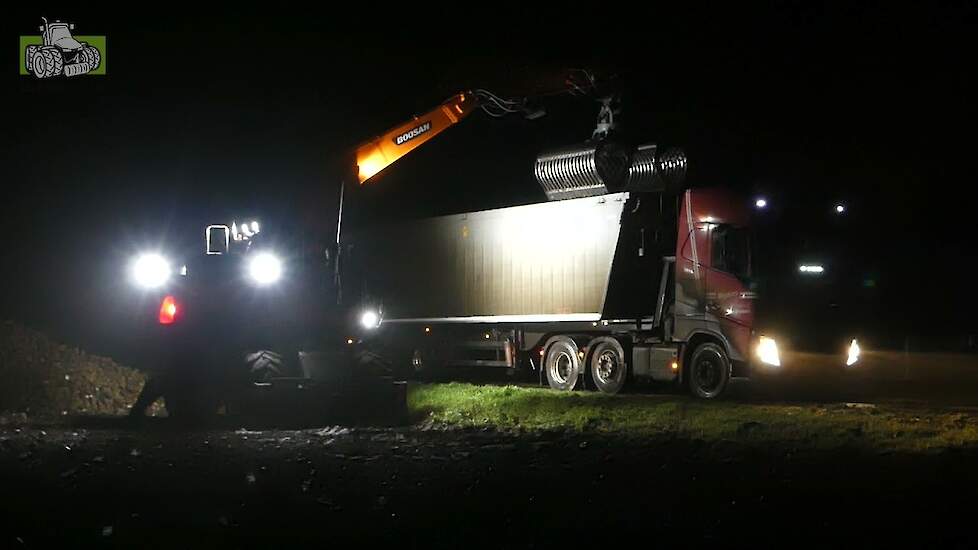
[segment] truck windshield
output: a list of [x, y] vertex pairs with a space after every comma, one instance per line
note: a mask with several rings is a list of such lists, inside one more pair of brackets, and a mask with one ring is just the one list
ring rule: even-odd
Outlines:
[[713, 229], [712, 250], [712, 263], [714, 268], [730, 273], [741, 279], [748, 279], [751, 275], [750, 233], [747, 228], [724, 225], [718, 225]]

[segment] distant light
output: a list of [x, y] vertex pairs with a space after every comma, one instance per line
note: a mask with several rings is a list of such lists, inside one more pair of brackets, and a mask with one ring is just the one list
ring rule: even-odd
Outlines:
[[257, 221], [252, 221], [250, 225], [251, 225], [251, 229], [253, 233], [257, 234], [259, 231], [259, 225]]
[[489, 333], [485, 333], [484, 336], [486, 340], [490, 339], [490, 335]]
[[836, 204], [835, 209], [836, 213], [840, 214], [844, 213], [846, 209], [844, 204]]
[[816, 264], [812, 265], [803, 265], [805, 264], [799, 266], [799, 271], [803, 273], [807, 273], [820, 274], [824, 272], [824, 266]]
[[431, 331], [431, 327], [425, 327], [424, 332], [426, 333], [430, 333]]
[[673, 361], [671, 364], [672, 371], [673, 370], [678, 370], [679, 366], [677, 361]]
[[180, 270], [180, 275], [183, 276], [187, 276], [188, 272], [187, 266], [185, 265], [183, 265]]
[[767, 207], [767, 203], [766, 199], [762, 198], [758, 198], [755, 202], [755, 206], [759, 209], [763, 209]]
[[348, 338], [346, 341], [346, 342], [348, 345], [352, 345], [354, 342], [355, 341], [351, 338]]

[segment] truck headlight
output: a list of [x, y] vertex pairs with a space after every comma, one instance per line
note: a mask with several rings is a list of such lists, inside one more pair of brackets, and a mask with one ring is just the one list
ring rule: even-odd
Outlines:
[[756, 350], [757, 357], [762, 363], [773, 366], [781, 366], [779, 353], [776, 341], [772, 338], [765, 336], [760, 336]]
[[131, 272], [133, 280], [138, 286], [145, 288], [158, 288], [167, 282], [171, 274], [171, 270], [169, 262], [162, 256], [156, 253], [148, 253], [138, 256], [133, 262], [131, 268]]
[[368, 309], [361, 314], [360, 321], [361, 325], [367, 330], [376, 328], [380, 325], [381, 319], [380, 315], [376, 310]]
[[254, 282], [260, 285], [266, 285], [274, 283], [281, 277], [282, 271], [282, 265], [280, 260], [273, 254], [266, 252], [259, 252], [248, 262], [248, 271], [250, 276]]
[[858, 362], [860, 357], [861, 350], [858, 343], [856, 339], [852, 339], [852, 340], [848, 348], [846, 364], [847, 366], [851, 366]]

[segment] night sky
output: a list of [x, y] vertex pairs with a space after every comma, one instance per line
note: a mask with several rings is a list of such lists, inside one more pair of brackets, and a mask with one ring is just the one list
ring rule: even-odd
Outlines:
[[[862, 5], [790, 2], [735, 9], [703, 5], [678, 11], [671, 6], [570, 8], [558, 16], [512, 10], [501, 5], [417, 6], [375, 22], [372, 14], [309, 13], [295, 8], [227, 14], [172, 9], [150, 16], [122, 8], [103, 13], [80, 4], [63, 12], [13, 11], [0, 24], [9, 55], [3, 56], [3, 205], [1, 315], [44, 328], [63, 338], [110, 354], [120, 335], [119, 320], [132, 299], [124, 264], [134, 252], [198, 235], [204, 225], [243, 215], [291, 216], [331, 227], [344, 158], [356, 144], [466, 88], [484, 87], [503, 95], [526, 95], [559, 88], [568, 68], [586, 68], [621, 82], [623, 138], [684, 147], [691, 161], [690, 184], [733, 186], [749, 197], [763, 194], [772, 205], [758, 223], [770, 278], [788, 277], [802, 255], [824, 257], [858, 290], [844, 299], [867, 304], [860, 321], [896, 334], [945, 335], [948, 342], [978, 331], [972, 287], [974, 183], [974, 8], [891, 9], [886, 2]], [[557, 95], [542, 103], [550, 113], [536, 122], [516, 117], [498, 120], [477, 114], [382, 174], [372, 188], [351, 198], [350, 223], [368, 223], [393, 216], [421, 216], [541, 201], [544, 197], [532, 175], [532, 161], [540, 150], [588, 139], [598, 108], [592, 100]], [[41, 15], [76, 22], [75, 33], [107, 35], [107, 76], [41, 81], [17, 74], [17, 35], [34, 34]], [[837, 200], [848, 206], [844, 219], [830, 211]]]

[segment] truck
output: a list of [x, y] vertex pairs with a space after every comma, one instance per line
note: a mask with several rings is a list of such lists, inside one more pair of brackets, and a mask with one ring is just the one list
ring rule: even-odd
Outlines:
[[352, 237], [347, 279], [361, 282], [355, 292], [362, 298], [361, 337], [377, 343], [420, 376], [456, 367], [489, 367], [533, 372], [540, 383], [565, 392], [582, 387], [612, 394], [620, 392], [630, 378], [685, 385], [693, 395], [708, 400], [722, 395], [732, 377], [748, 377], [753, 364], [775, 369], [780, 363], [776, 341], [753, 331], [756, 294], [752, 288], [750, 216], [744, 200], [721, 188], [684, 189], [680, 191], [622, 191], [491, 210], [456, 214], [373, 228]]
[[[344, 185], [340, 184], [335, 243], [294, 224], [240, 217], [205, 226], [201, 243], [185, 251], [146, 250], [134, 256], [130, 276], [140, 289], [148, 336], [145, 348], [161, 374], [150, 379], [132, 410], [137, 418], [160, 396], [174, 415], [195, 419], [219, 410], [279, 412], [305, 402], [311, 412], [406, 411], [402, 373], [420, 374], [451, 365], [529, 369], [557, 390], [591, 387], [607, 393], [619, 393], [630, 377], [686, 384], [694, 395], [707, 399], [721, 396], [731, 377], [748, 375], [753, 358], [777, 365], [776, 342], [754, 334], [749, 222], [741, 200], [720, 189], [680, 189], [687, 161], [679, 150], [662, 150], [651, 144], [632, 147], [610, 140], [617, 112], [614, 96], [602, 97], [596, 130], [583, 145], [560, 148], [538, 156], [535, 173], [549, 202], [433, 218], [406, 225], [373, 225], [344, 238], [342, 231]], [[357, 181], [363, 186], [403, 156], [480, 109], [493, 117], [519, 113], [532, 120], [543, 112], [525, 99], [505, 99], [483, 89], [456, 94], [430, 111], [402, 123], [355, 149]]]

